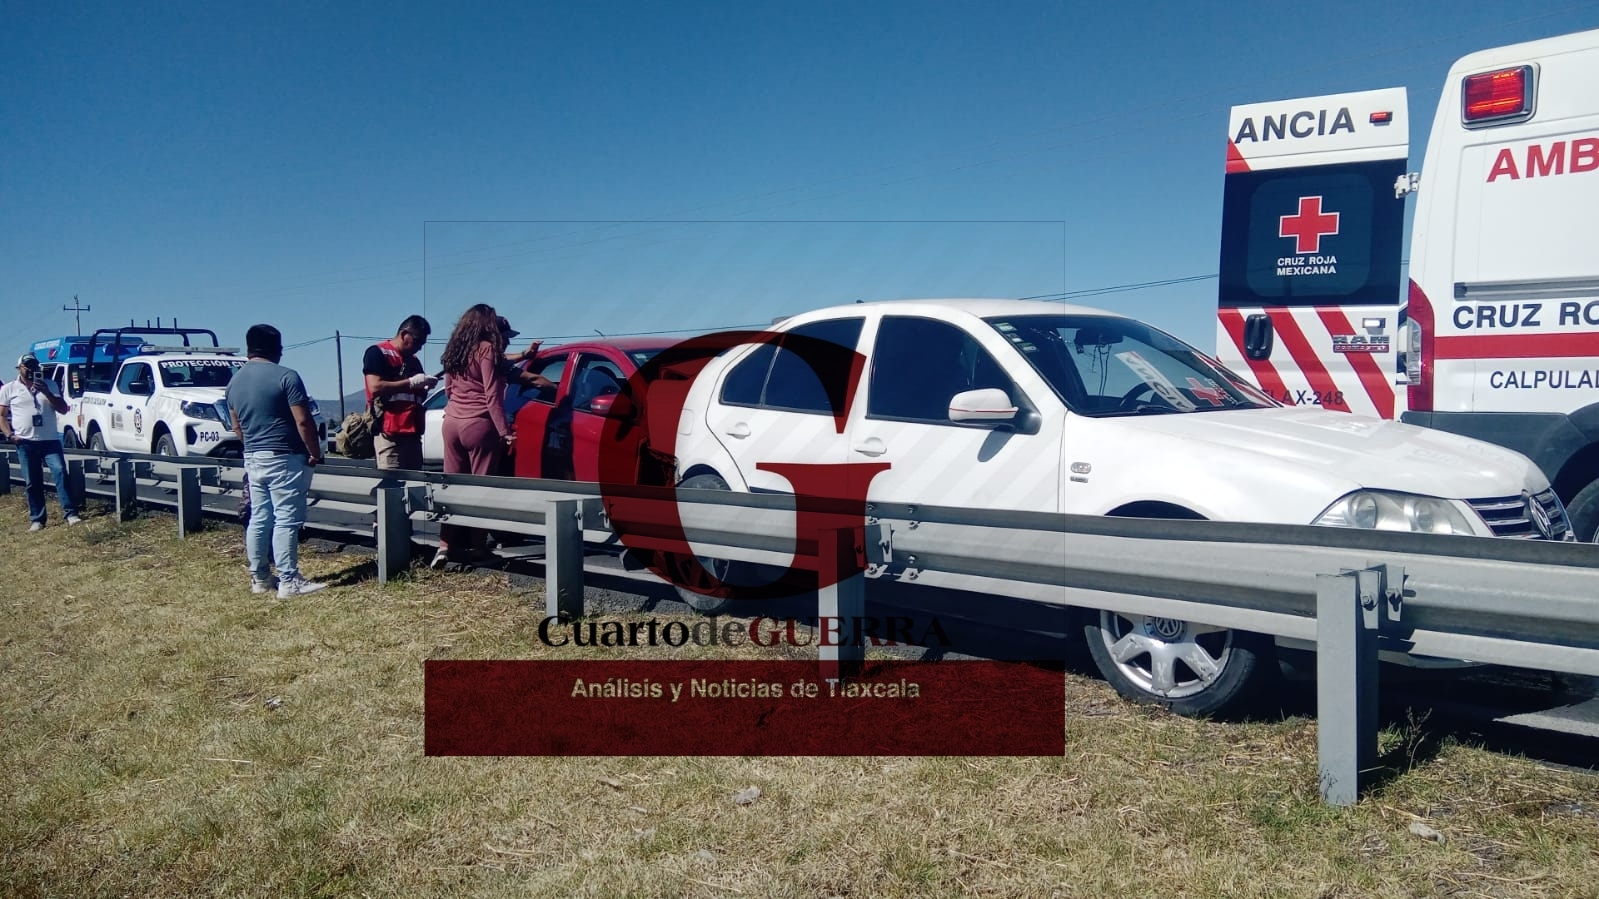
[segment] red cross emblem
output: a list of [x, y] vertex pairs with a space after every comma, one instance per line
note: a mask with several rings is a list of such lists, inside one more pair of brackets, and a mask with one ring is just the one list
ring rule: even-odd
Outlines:
[[1322, 212], [1322, 196], [1312, 196], [1299, 198], [1297, 214], [1280, 216], [1279, 237], [1296, 239], [1296, 254], [1314, 254], [1319, 252], [1321, 237], [1338, 235], [1340, 214], [1336, 212]]
[[1223, 406], [1229, 397], [1224, 390], [1213, 384], [1204, 384], [1195, 378], [1189, 377], [1187, 381], [1189, 392], [1197, 399], [1206, 401], [1212, 406]]

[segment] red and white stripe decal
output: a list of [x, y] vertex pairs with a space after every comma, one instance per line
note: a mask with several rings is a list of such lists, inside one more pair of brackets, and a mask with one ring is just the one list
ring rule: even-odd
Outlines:
[[1287, 387], [1269, 361], [1252, 359], [1246, 354], [1244, 337], [1245, 317], [1239, 310], [1232, 308], [1222, 308], [1218, 310], [1219, 320], [1227, 332], [1238, 352], [1240, 358], [1245, 360], [1258, 385], [1266, 392], [1275, 398], [1279, 399], [1290, 394]]
[[[1368, 353], [1349, 353], [1344, 356], [1356, 373], [1366, 393], [1375, 407], [1379, 416], [1386, 419], [1393, 419], [1395, 410], [1395, 397], [1394, 388], [1373, 355]], [[1357, 332], [1346, 314], [1339, 307], [1317, 307], [1316, 312], [1332, 336], [1352, 336]]]
[[1230, 138], [1227, 142], [1227, 152], [1226, 173], [1250, 172], [1250, 167], [1247, 161]]
[[1351, 411], [1329, 372], [1310, 344], [1290, 310], [1285, 308], [1266, 309], [1285, 349], [1289, 351], [1291, 358], [1308, 380], [1313, 390], [1324, 397], [1323, 408], [1345, 412]]
[[1599, 335], [1592, 332], [1566, 333], [1437, 336], [1434, 343], [1437, 359], [1485, 359], [1599, 357]]
[[[1271, 308], [1218, 308], [1219, 340], [1230, 344], [1235, 354], [1226, 363], [1239, 372], [1245, 367], [1262, 390], [1291, 405], [1316, 403], [1329, 410], [1393, 418], [1398, 410], [1397, 389], [1383, 367], [1395, 358], [1390, 354], [1362, 353], [1332, 353], [1331, 338], [1358, 334], [1348, 313], [1339, 307]], [[1248, 314], [1269, 314], [1280, 345], [1275, 361], [1249, 359], [1244, 351], [1244, 331]]]

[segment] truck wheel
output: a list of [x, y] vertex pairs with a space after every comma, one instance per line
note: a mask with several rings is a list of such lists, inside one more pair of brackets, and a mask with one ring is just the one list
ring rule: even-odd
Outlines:
[[[682, 585], [684, 581], [693, 582], [698, 581], [700, 585], [710, 587], [701, 572], [679, 570], [677, 581], [674, 585], [682, 602], [704, 615], [717, 615], [725, 613], [738, 602], [732, 598], [705, 595]], [[731, 575], [735, 582], [742, 564], [726, 560], [696, 556], [700, 566], [722, 583], [727, 583]], [[689, 478], [677, 485], [685, 489], [704, 489], [728, 491], [731, 487], [717, 474], [700, 474]]]
[[1090, 654], [1104, 677], [1124, 697], [1135, 702], [1159, 705], [1183, 716], [1202, 717], [1242, 711], [1266, 695], [1278, 672], [1274, 641], [1269, 636], [1152, 616], [1126, 616], [1111, 612], [1100, 612], [1083, 627]]
[[1579, 542], [1599, 543], [1599, 479], [1579, 491], [1566, 508], [1571, 527]]
[[170, 433], [162, 433], [158, 439], [155, 446], [155, 454], [167, 456], [175, 456], [179, 455], [173, 438]]
[[70, 450], [82, 448], [82, 443], [74, 429], [68, 428], [63, 432], [62, 441], [64, 449]]
[[98, 452], [106, 452], [106, 447], [102, 433], [96, 429], [89, 435], [88, 447], [91, 451]]

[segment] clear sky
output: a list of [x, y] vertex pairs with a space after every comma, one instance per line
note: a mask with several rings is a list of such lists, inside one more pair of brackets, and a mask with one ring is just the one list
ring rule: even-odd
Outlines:
[[[914, 296], [1030, 296], [1191, 278], [1077, 300], [1141, 317], [1211, 351], [1227, 114], [1233, 104], [1392, 86], [1408, 87], [1415, 170], [1448, 65], [1465, 52], [1599, 26], [1599, 2], [1146, 3], [758, 0], [754, 2], [334, 3], [0, 3], [0, 351], [13, 359], [35, 338], [73, 332], [72, 297], [90, 306], [84, 329], [158, 317], [215, 329], [232, 345], [254, 321], [276, 323], [290, 345], [346, 334], [387, 337], [406, 314], [422, 311], [434, 323], [433, 359], [459, 312], [476, 300], [493, 303], [529, 337], [745, 326], [831, 303]], [[317, 397], [337, 397], [332, 339], [288, 350]], [[345, 345], [346, 390], [356, 389], [363, 339]]]

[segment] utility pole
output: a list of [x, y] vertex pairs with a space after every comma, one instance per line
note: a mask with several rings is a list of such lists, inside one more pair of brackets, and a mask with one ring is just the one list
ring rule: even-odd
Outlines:
[[92, 311], [92, 307], [88, 306], [79, 305], [78, 299], [78, 295], [74, 295], [74, 301], [72, 306], [63, 305], [63, 311], [71, 311], [75, 313], [76, 332], [77, 336], [82, 334], [81, 321], [81, 312], [86, 311]]
[[342, 361], [342, 338], [340, 330], [336, 330], [335, 334], [337, 367], [338, 371], [338, 386], [340, 402], [340, 421], [342, 422], [347, 415], [346, 409], [344, 381]]

